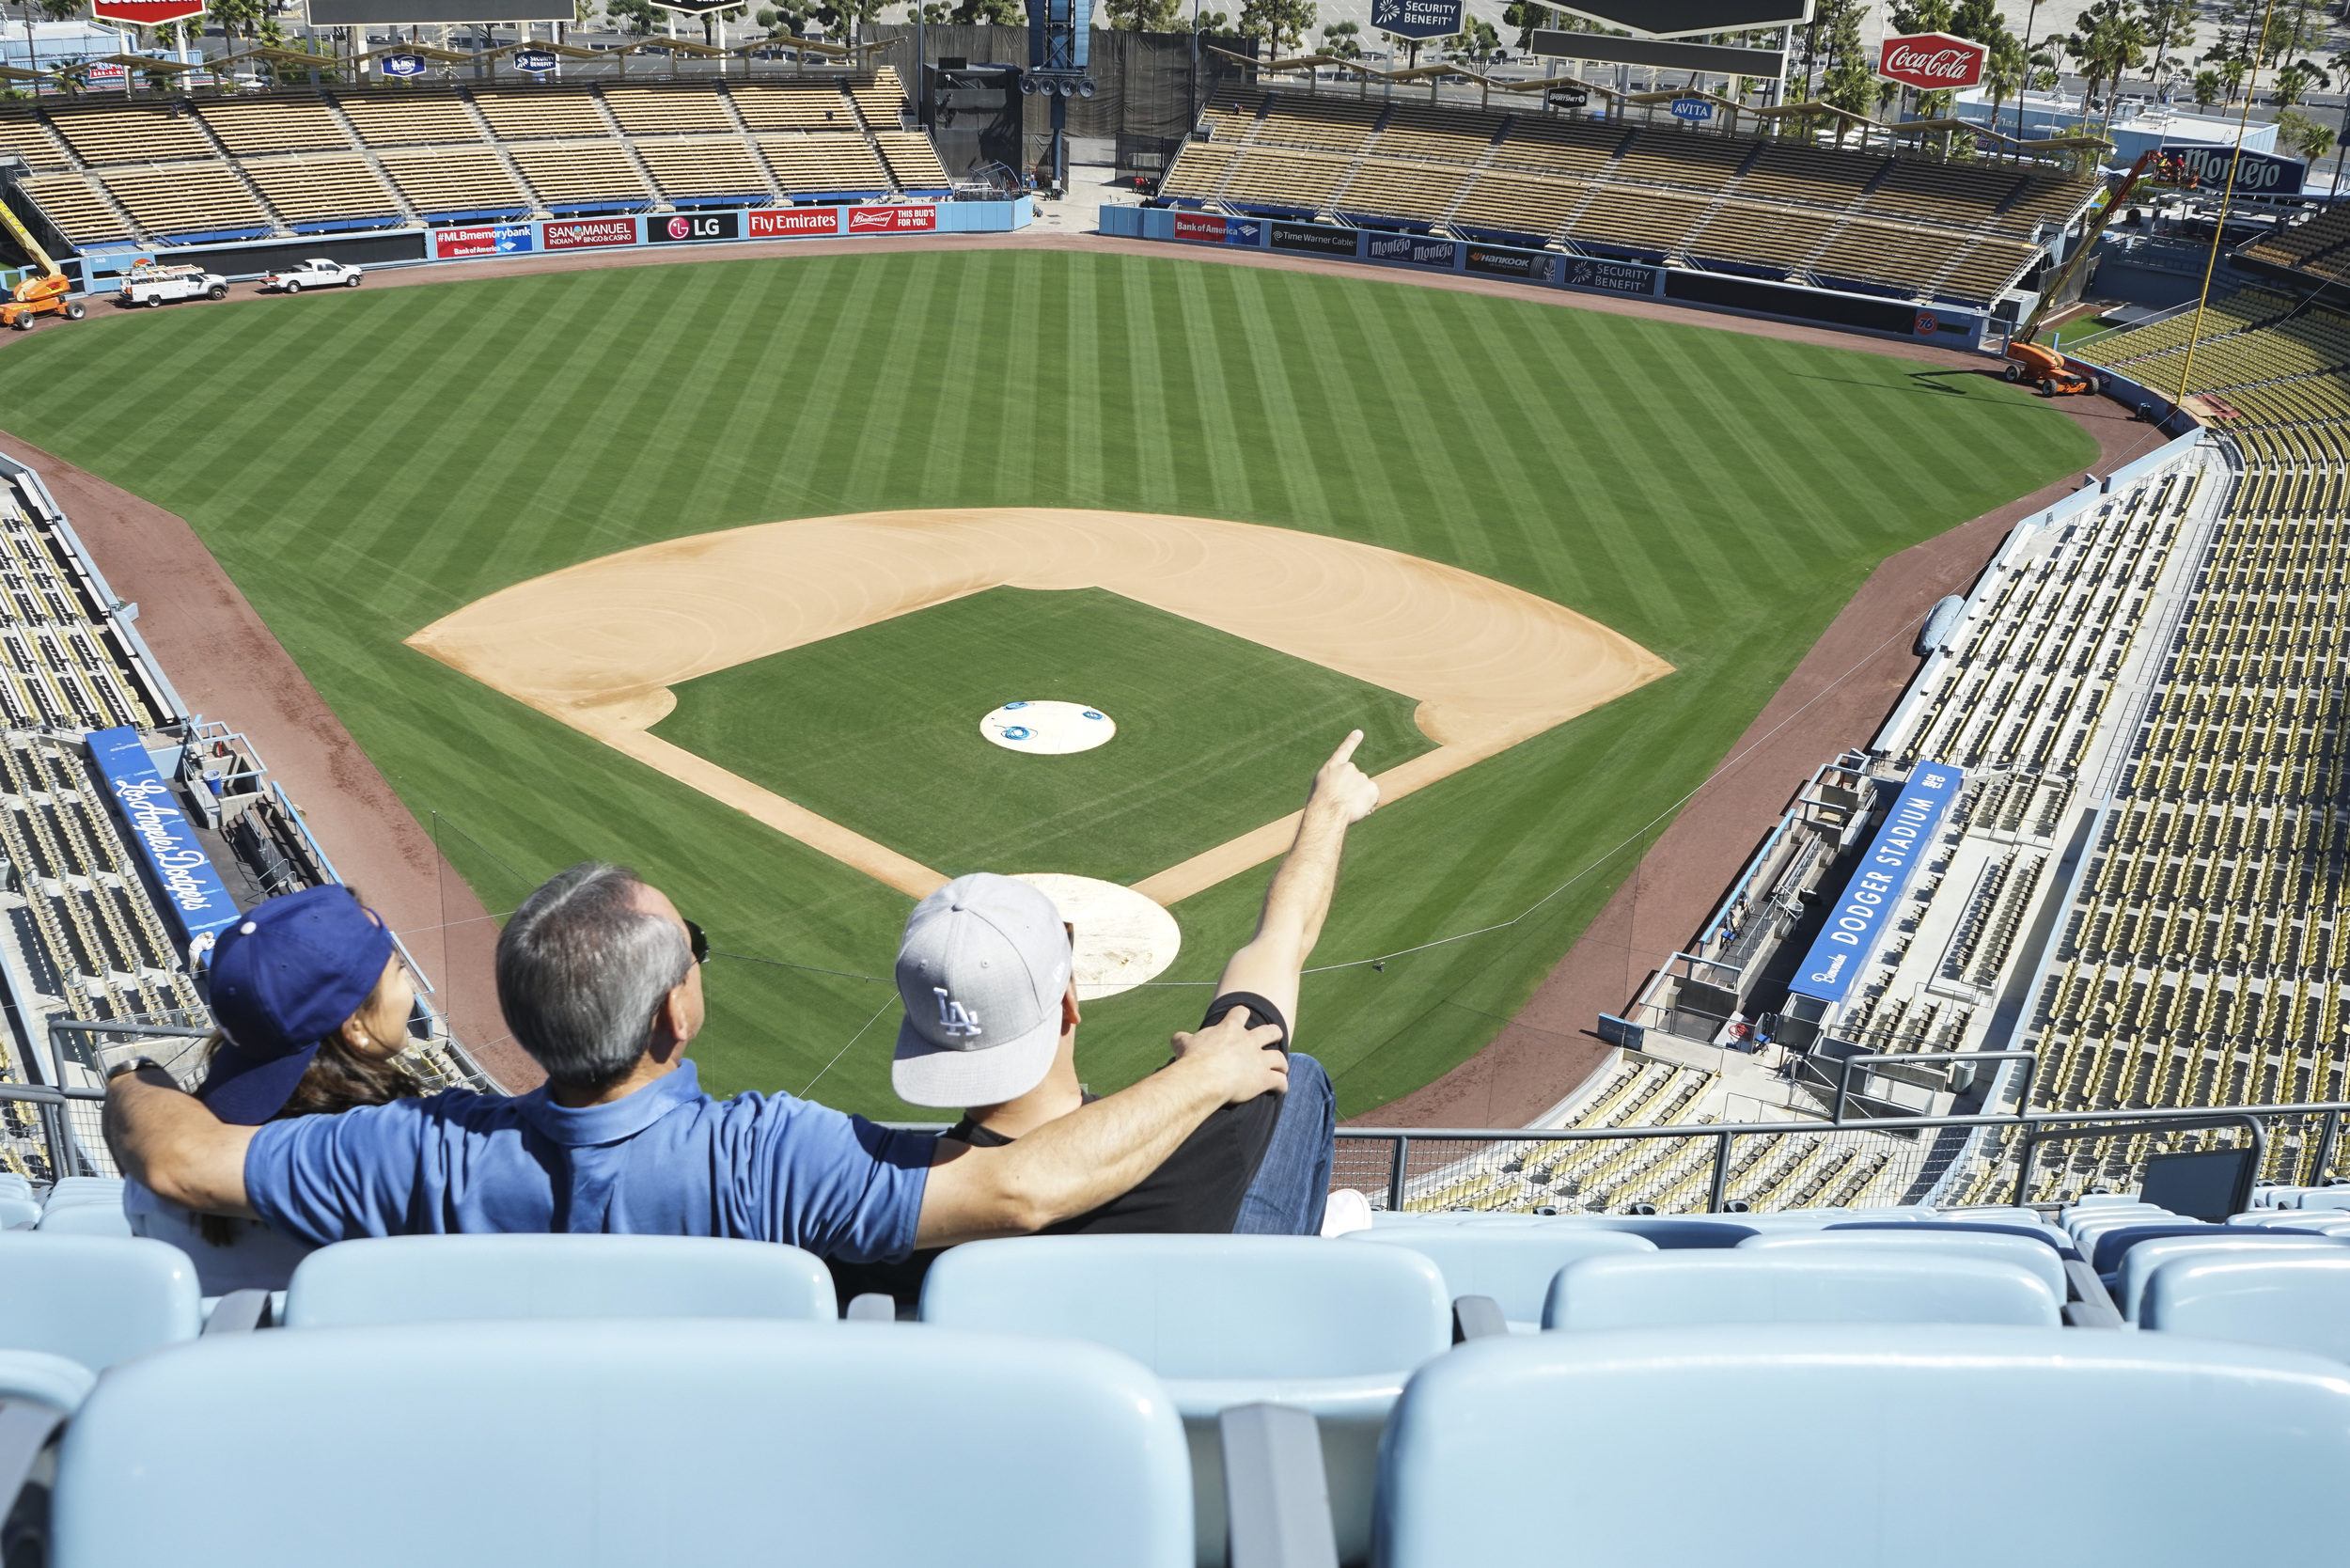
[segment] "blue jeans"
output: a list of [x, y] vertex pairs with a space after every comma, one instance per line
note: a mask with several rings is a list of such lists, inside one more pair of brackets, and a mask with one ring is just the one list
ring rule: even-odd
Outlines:
[[1324, 1069], [1310, 1055], [1290, 1054], [1289, 1084], [1270, 1145], [1244, 1199], [1234, 1228], [1235, 1234], [1319, 1235], [1321, 1229], [1335, 1155], [1335, 1092]]

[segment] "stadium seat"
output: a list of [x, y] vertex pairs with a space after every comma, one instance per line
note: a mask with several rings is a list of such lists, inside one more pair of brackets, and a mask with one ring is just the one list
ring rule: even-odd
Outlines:
[[[2055, 1249], [2060, 1257], [2081, 1257], [2068, 1233], [2044, 1223], [2025, 1220], [1986, 1221], [1960, 1220], [1935, 1220], [1925, 1226], [1901, 1228], [1904, 1230], [1931, 1230], [1937, 1233], [1949, 1232], [1999, 1235], [2032, 1240]], [[1881, 1232], [1887, 1228], [1879, 1221], [1864, 1221], [1827, 1227], [1822, 1233]]]
[[2304, 1211], [2350, 1209], [2350, 1186], [2332, 1187], [2306, 1190], [2299, 1195], [2298, 1208]]
[[922, 1323], [1086, 1339], [1131, 1354], [1166, 1380], [1190, 1443], [1200, 1562], [1222, 1562], [1225, 1526], [1217, 1414], [1229, 1407], [1264, 1401], [1304, 1408], [1319, 1419], [1334, 1523], [1344, 1560], [1358, 1560], [1368, 1548], [1377, 1443], [1388, 1411], [1412, 1369], [1448, 1350], [1451, 1338], [1450, 1303], [1437, 1264], [1410, 1248], [1292, 1237], [1159, 1235], [1109, 1235], [984, 1241], [950, 1248], [932, 1266], [919, 1307]]
[[2092, 1269], [2101, 1276], [2111, 1274], [2118, 1268], [2122, 1258], [2136, 1245], [2155, 1239], [2225, 1233], [2228, 1228], [2190, 1220], [2173, 1222], [2119, 1226], [2097, 1231], [2092, 1237], [2086, 1238], [2088, 1258]]
[[35, 1229], [42, 1233], [61, 1233], [96, 1237], [132, 1238], [134, 1234], [119, 1202], [109, 1202], [94, 1199], [81, 1199], [59, 1203], [54, 1201], [43, 1210]]
[[15, 1171], [0, 1170], [0, 1198], [9, 1198], [33, 1200], [34, 1194], [31, 1183], [26, 1177]]
[[41, 1215], [40, 1205], [29, 1200], [0, 1194], [0, 1230], [30, 1229], [36, 1226]]
[[[1497, 1339], [1468, 1345], [1418, 1372], [1398, 1405], [1382, 1462], [1378, 1536], [1385, 1568], [1564, 1560], [1665, 1568], [1978, 1567], [2029, 1544], [2035, 1558], [2107, 1563], [2183, 1564], [2236, 1560], [2254, 1529], [2262, 1556], [2277, 1561], [2332, 1560], [2340, 1551], [2336, 1479], [2350, 1463], [2350, 1385], [2331, 1362], [2261, 1347], [2021, 1328], [1840, 1325], [1651, 1330]], [[1835, 1482], [1837, 1505], [1816, 1529], [1778, 1529], [1807, 1455], [1847, 1455]], [[2257, 1526], [2214, 1495], [2214, 1454], [2259, 1455], [2263, 1474]], [[1992, 1498], [1954, 1497], [1949, 1483], [1994, 1452], [2003, 1473], [2036, 1479]], [[1715, 1459], [1693, 1470], [1692, 1432]]]
[[2146, 1282], [2156, 1269], [2177, 1258], [2273, 1257], [2297, 1253], [2345, 1254], [2345, 1242], [2331, 1237], [2247, 1227], [2221, 1235], [2168, 1237], [2145, 1241], [2130, 1248], [2120, 1260], [2111, 1290], [2126, 1322], [2137, 1323]]
[[1565, 1267], [1552, 1284], [1542, 1321], [1545, 1329], [1587, 1330], [1649, 1325], [1749, 1323], [1924, 1323], [2059, 1326], [2063, 1297], [2031, 1271], [2008, 1262], [1940, 1253], [1872, 1257], [1852, 1252], [1739, 1250], [1592, 1258]]
[[[944, 1552], [973, 1565], [1184, 1568], [1194, 1558], [1183, 1434], [1158, 1381], [1130, 1359], [1084, 1343], [945, 1331], [849, 1330], [837, 1325], [703, 1320], [650, 1332], [641, 1321], [428, 1324], [211, 1338], [120, 1369], [102, 1381], [67, 1430], [54, 1497], [54, 1568], [153, 1563], [205, 1568], [334, 1561], [340, 1568], [500, 1568], [512, 1563], [933, 1563]], [[353, 1466], [415, 1477], [376, 1505], [353, 1501]], [[270, 1478], [265, 1493], [252, 1492], [258, 1464]]]
[[126, 1184], [122, 1178], [92, 1177], [65, 1177], [55, 1183], [47, 1196], [45, 1206], [55, 1208], [64, 1204], [96, 1201], [120, 1205]]
[[2146, 1278], [2138, 1306], [2138, 1325], [2142, 1329], [2217, 1340], [2248, 1341], [2350, 1361], [2350, 1251], [2337, 1247], [2331, 1254], [2294, 1247], [2287, 1255], [2185, 1255], [2166, 1260]]
[[309, 1254], [295, 1269], [287, 1288], [286, 1323], [290, 1329], [415, 1322], [521, 1318], [733, 1317], [831, 1320], [838, 1315], [835, 1288], [823, 1262], [799, 1248], [745, 1240], [645, 1235], [530, 1234], [392, 1237], [342, 1242]]
[[70, 1358], [96, 1372], [162, 1345], [195, 1338], [200, 1328], [200, 1294], [193, 1266], [179, 1249], [152, 1240], [46, 1233], [0, 1232], [0, 1275], [8, 1284], [0, 1294], [0, 1348], [41, 1351]]
[[1538, 1328], [1550, 1282], [1559, 1269], [1582, 1258], [1615, 1253], [1650, 1253], [1657, 1250], [1651, 1241], [1627, 1231], [1552, 1227], [1504, 1227], [1453, 1226], [1355, 1232], [1351, 1241], [1406, 1247], [1434, 1261], [1442, 1273], [1449, 1296], [1480, 1295], [1493, 1299], [1512, 1325], [1531, 1331]]
[[91, 1369], [69, 1357], [34, 1350], [0, 1350], [0, 1401], [26, 1400], [70, 1413], [78, 1407], [95, 1384], [97, 1375]]
[[1931, 1225], [1921, 1225], [1876, 1231], [1830, 1230], [1808, 1233], [1766, 1234], [1742, 1241], [1738, 1249], [1781, 1255], [1791, 1252], [1857, 1252], [1862, 1255], [1903, 1256], [1919, 1252], [2000, 1259], [2013, 1262], [2040, 1278], [2060, 1304], [2065, 1299], [2068, 1286], [2063, 1261], [2052, 1247], [2033, 1237], [2007, 1235]]
[[1761, 1233], [1763, 1228], [1748, 1222], [1762, 1216], [1742, 1214], [1707, 1216], [1669, 1216], [1601, 1215], [1562, 1217], [1549, 1222], [1558, 1226], [1624, 1231], [1643, 1237], [1660, 1250], [1731, 1248], [1749, 1235]]

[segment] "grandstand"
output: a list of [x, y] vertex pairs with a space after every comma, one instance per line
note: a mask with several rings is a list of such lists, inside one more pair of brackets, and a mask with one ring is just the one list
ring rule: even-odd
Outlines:
[[[90, 1086], [97, 1081], [98, 1049], [133, 1037], [52, 1024], [134, 1026], [190, 1031], [183, 1046], [209, 1027], [209, 1013], [191, 977], [190, 934], [164, 897], [154, 866], [129, 843], [88, 742], [97, 731], [139, 735], [149, 759], [167, 758], [180, 810], [235, 905], [336, 880], [332, 865], [243, 735], [188, 714], [127, 619], [136, 609], [117, 604], [37, 475], [0, 459], [0, 985], [13, 1027], [0, 1042], [0, 1085]], [[71, 1168], [59, 1168], [48, 1132], [13, 1113], [0, 1133], [0, 1168], [46, 1183], [61, 1176], [113, 1173], [111, 1162], [86, 1117], [73, 1119]], [[443, 1084], [483, 1081], [428, 1004], [409, 1059], [428, 1081]]]
[[1478, 110], [1229, 85], [1218, 91], [1161, 187], [1161, 197], [1180, 205], [1272, 216], [1297, 216], [1713, 270], [1910, 299], [1988, 305], [2015, 284], [2044, 253], [2043, 241], [2074, 220], [2099, 188], [2093, 178], [2050, 165], [1938, 161], [1918, 155], [1839, 150], [1800, 142], [1733, 137], [1664, 125]]
[[738, 84], [720, 79], [656, 85], [549, 84], [526, 87], [286, 89], [263, 96], [173, 101], [135, 107], [47, 104], [0, 114], [0, 151], [24, 160], [21, 188], [72, 245], [178, 244], [405, 226], [422, 222], [806, 200], [871, 200], [946, 194], [950, 185], [925, 132], [904, 130], [898, 108], [905, 90], [892, 67]]

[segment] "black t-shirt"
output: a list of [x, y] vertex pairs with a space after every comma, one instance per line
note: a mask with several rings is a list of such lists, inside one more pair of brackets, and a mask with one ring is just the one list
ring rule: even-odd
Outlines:
[[[1224, 1105], [1213, 1113], [1153, 1171], [1128, 1192], [1096, 1209], [1046, 1228], [1043, 1234], [1172, 1233], [1230, 1233], [1276, 1130], [1283, 1096], [1267, 1092], [1243, 1104]], [[843, 1309], [856, 1295], [874, 1291], [891, 1295], [902, 1310], [916, 1302], [929, 1266], [942, 1248], [916, 1252], [901, 1263], [851, 1264], [828, 1261]], [[1264, 1048], [1289, 1050], [1288, 1025], [1274, 1003], [1251, 992], [1220, 993], [1208, 1008], [1201, 1027], [1211, 1027], [1236, 1008], [1246, 1008], [1249, 1027], [1273, 1025], [1282, 1030], [1279, 1041]], [[979, 1147], [1001, 1147], [1014, 1141], [964, 1119], [943, 1136]]]

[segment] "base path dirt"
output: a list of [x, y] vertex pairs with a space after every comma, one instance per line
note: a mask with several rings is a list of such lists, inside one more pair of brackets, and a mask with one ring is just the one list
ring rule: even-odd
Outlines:
[[[675, 706], [674, 686], [692, 679], [996, 587], [1054, 590], [1098, 588], [1419, 700], [1415, 722], [1438, 746], [1377, 776], [1384, 799], [1397, 799], [1670, 672], [1670, 666], [1619, 634], [1559, 604], [1454, 567], [1335, 537], [1214, 519], [1061, 509], [964, 509], [886, 512], [782, 522], [667, 541], [589, 561], [501, 589], [415, 633], [409, 645], [912, 897], [926, 897], [946, 876], [649, 732]], [[1166, 906], [1282, 854], [1295, 834], [1294, 812], [1144, 879], [1135, 890]]]

